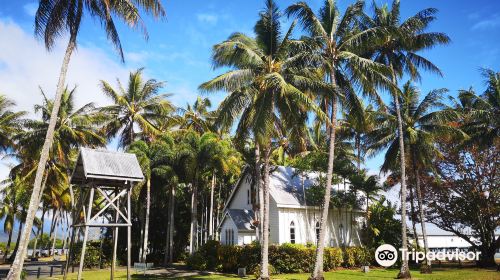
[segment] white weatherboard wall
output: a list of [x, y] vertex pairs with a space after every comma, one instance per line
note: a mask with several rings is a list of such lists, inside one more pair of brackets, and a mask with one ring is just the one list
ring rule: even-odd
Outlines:
[[[316, 243], [316, 223], [320, 221], [321, 211], [317, 208], [310, 207], [292, 208], [282, 208], [280, 207], [278, 211], [279, 231], [279, 238], [276, 242], [273, 238], [272, 242], [280, 244], [291, 242], [290, 237], [290, 225], [293, 220], [295, 229], [295, 243], [305, 244], [308, 243]], [[345, 209], [331, 209], [328, 216], [327, 229], [325, 243], [326, 246], [337, 247], [342, 246], [345, 238], [346, 246], [355, 246], [360, 245], [359, 234], [359, 221], [356, 221], [360, 214], [355, 212], [348, 211], [346, 216]], [[340, 226], [342, 223], [342, 229]]]
[[243, 245], [239, 243], [239, 237], [238, 230], [232, 219], [228, 217], [226, 217], [222, 226], [220, 230], [220, 235], [221, 241], [223, 244], [227, 244], [228, 237], [226, 235], [228, 229], [232, 229], [234, 233], [234, 235], [235, 243], [238, 245]]
[[248, 203], [248, 197], [247, 199], [248, 191], [250, 191], [251, 185], [251, 176], [248, 172], [243, 179], [242, 177], [242, 181], [241, 184], [238, 189], [234, 194], [231, 201], [230, 205], [226, 208], [231, 209], [243, 209], [252, 210], [252, 205]]

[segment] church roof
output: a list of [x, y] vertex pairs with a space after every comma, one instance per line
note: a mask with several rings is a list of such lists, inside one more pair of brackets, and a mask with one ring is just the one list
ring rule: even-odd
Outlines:
[[273, 170], [270, 175], [270, 194], [278, 205], [297, 206], [305, 206], [304, 191], [316, 183], [320, 175], [320, 172], [302, 172], [292, 167], [278, 166], [271, 169]]
[[254, 229], [252, 225], [252, 222], [254, 218], [254, 213], [252, 210], [240, 209], [228, 209], [227, 212], [235, 224], [239, 231], [243, 230], [243, 231], [247, 230], [248, 231], [253, 231]]

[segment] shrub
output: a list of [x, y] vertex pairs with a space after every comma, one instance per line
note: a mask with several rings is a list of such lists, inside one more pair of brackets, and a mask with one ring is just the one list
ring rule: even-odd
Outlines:
[[[324, 270], [327, 271], [333, 270], [341, 266], [343, 262], [343, 253], [341, 249], [339, 248], [325, 248], [324, 253]], [[313, 253], [313, 260], [315, 256]]]
[[[112, 248], [110, 240], [104, 240], [102, 246], [102, 251], [101, 248], [101, 240], [93, 240], [87, 242], [85, 253], [84, 262], [84, 267], [88, 268], [109, 267], [111, 263], [112, 255]], [[72, 265], [78, 265], [80, 260], [81, 251], [83, 242], [78, 242], [73, 245], [72, 251]]]
[[[210, 241], [201, 247], [199, 251], [188, 257], [187, 262], [188, 267], [199, 270], [214, 270], [222, 272], [236, 273], [238, 268], [244, 267], [250, 272], [260, 271], [260, 246], [257, 242], [249, 245], [241, 246], [220, 245], [220, 243], [214, 241]], [[314, 266], [316, 247], [309, 245], [291, 244], [269, 245], [269, 262], [272, 267], [273, 273], [294, 273], [311, 272]], [[340, 248], [325, 248], [324, 255], [324, 270], [329, 271], [337, 268], [341, 266], [348, 267], [354, 267], [364, 265], [371, 261], [371, 252], [365, 248], [357, 247], [349, 247], [344, 250]]]

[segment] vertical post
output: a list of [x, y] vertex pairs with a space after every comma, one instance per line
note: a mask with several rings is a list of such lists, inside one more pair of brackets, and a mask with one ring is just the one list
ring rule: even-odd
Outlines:
[[86, 242], [87, 244], [89, 226], [88, 225], [89, 220], [90, 222], [93, 202], [94, 189], [94, 185], [91, 185], [90, 190], [89, 201], [86, 215], [84, 223], [85, 223], [84, 237], [81, 252], [79, 268], [77, 279], [81, 280], [85, 256]]
[[41, 266], [39, 266], [37, 270], [37, 279], [40, 278], [41, 274]]
[[77, 214], [83, 204], [84, 199], [84, 195], [83, 188], [80, 187], [80, 193], [78, 202], [75, 207], [74, 199], [74, 195], [73, 190], [71, 185], [70, 184], [71, 199], [72, 209], [71, 222], [73, 225], [71, 225], [70, 241], [67, 252], [66, 253], [66, 263], [64, 269], [64, 275], [63, 280], [66, 280], [70, 264], [72, 267], [72, 272], [74, 272], [74, 267], [72, 264], [72, 258], [73, 248], [75, 237], [78, 232], [78, 230], [74, 225], [76, 221], [77, 221]]
[[[114, 275], [116, 262], [117, 249], [118, 235], [118, 228], [116, 225], [113, 229], [113, 251], [111, 269], [111, 278], [109, 279], [113, 280], [114, 279]], [[119, 215], [117, 210], [115, 210], [115, 224], [119, 223], [118, 222]], [[119, 199], [116, 200], [116, 205], [119, 210], [120, 205], [119, 201], [121, 200]], [[115, 196], [118, 195], [118, 190], [119, 189], [115, 188]]]
[[127, 220], [128, 225], [127, 226], [127, 280], [131, 280], [131, 273], [130, 275], [131, 269], [131, 191], [132, 185], [130, 184], [127, 191], [127, 216], [128, 222]]
[[50, 266], [50, 277], [54, 276], [53, 275], [53, 272], [54, 266]]

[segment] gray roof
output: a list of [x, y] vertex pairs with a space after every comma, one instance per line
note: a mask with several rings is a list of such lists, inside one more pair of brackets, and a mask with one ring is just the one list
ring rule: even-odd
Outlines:
[[252, 225], [252, 222], [254, 218], [254, 213], [252, 210], [240, 209], [228, 209], [227, 212], [235, 224], [239, 231], [240, 230], [244, 230], [253, 231], [254, 229]]
[[126, 183], [144, 181], [144, 176], [140, 166], [135, 155], [128, 153], [115, 152], [104, 150], [98, 150], [87, 148], [81, 148], [78, 157], [71, 179], [71, 184], [84, 184], [92, 182], [98, 185], [111, 186], [122, 186]]
[[270, 194], [277, 204], [282, 205], [301, 206], [305, 206], [304, 195], [304, 190], [315, 184], [320, 176], [320, 172], [302, 172], [292, 167], [277, 166], [270, 174]]

